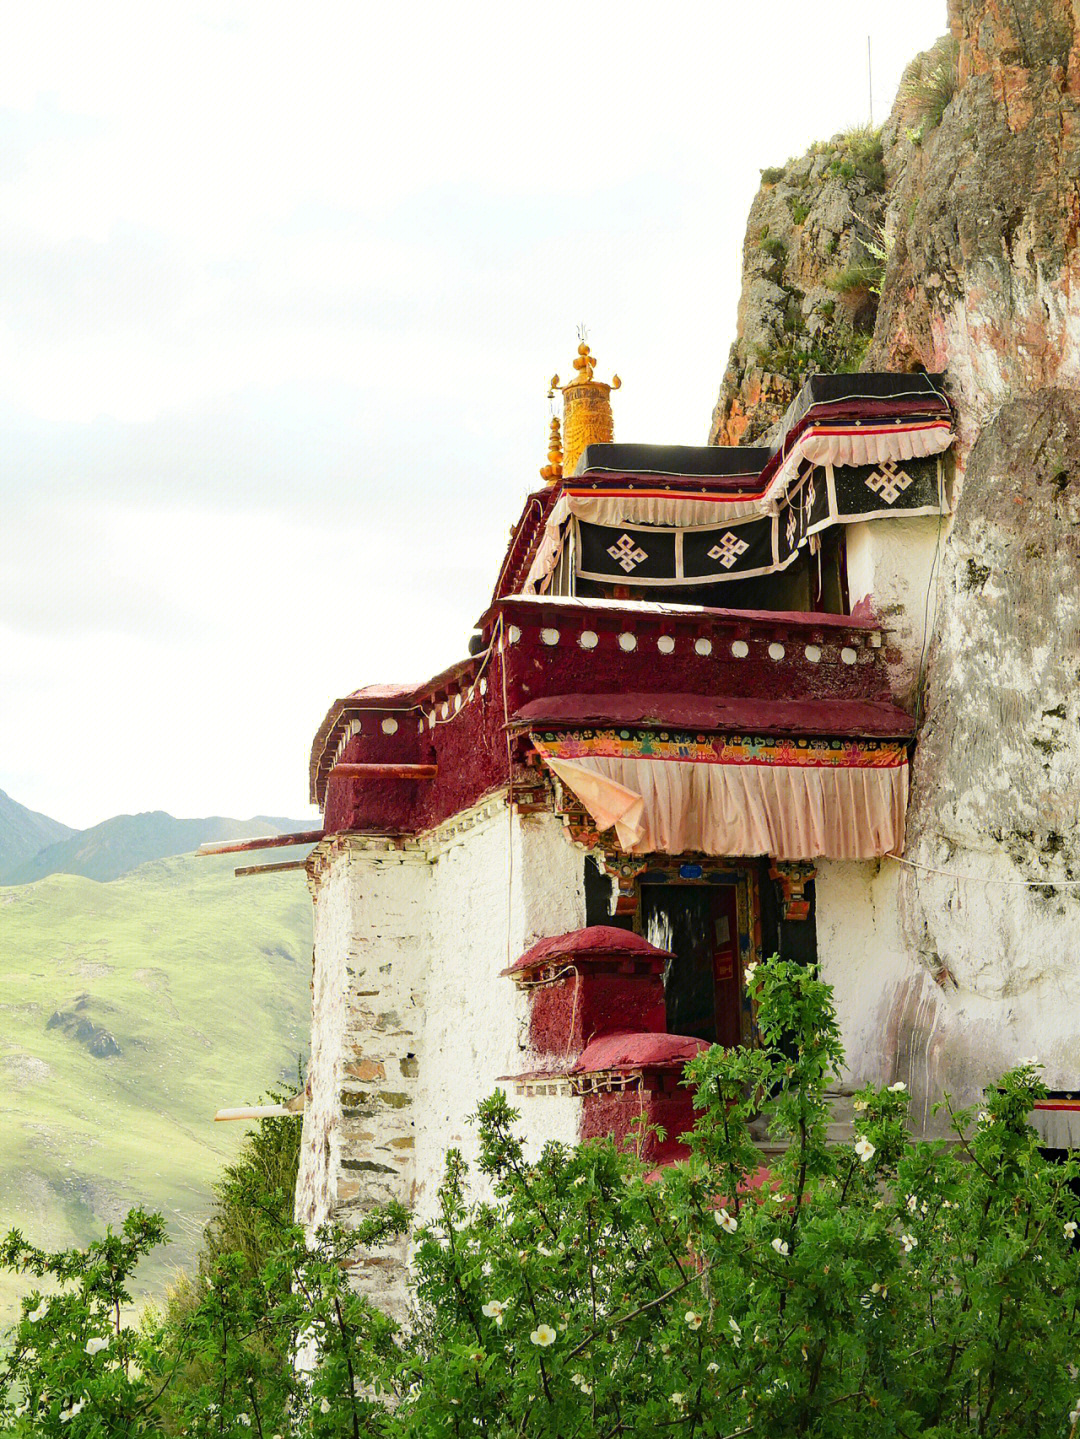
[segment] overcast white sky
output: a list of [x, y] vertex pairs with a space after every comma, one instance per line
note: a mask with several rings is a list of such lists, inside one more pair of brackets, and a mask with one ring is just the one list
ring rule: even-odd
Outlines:
[[743, 229], [761, 169], [867, 117], [866, 41], [871, 34], [876, 119], [883, 118], [905, 63], [945, 30], [945, 0], [724, 3], [415, 4], [37, 2], [4, 7], [0, 54], [0, 786], [21, 802], [80, 828], [119, 812], [164, 808], [175, 814], [305, 814], [308, 744], [331, 699], [367, 682], [419, 681], [460, 657], [547, 444], [546, 378], [570, 371], [577, 323], [585, 323], [604, 378], [617, 368], [616, 436], [626, 441], [702, 443], [735, 326]]

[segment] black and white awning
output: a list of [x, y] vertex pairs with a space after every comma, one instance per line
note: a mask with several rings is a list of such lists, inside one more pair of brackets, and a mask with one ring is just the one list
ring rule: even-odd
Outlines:
[[904, 461], [889, 459], [868, 466], [813, 466], [790, 486], [781, 506], [773, 513], [711, 526], [607, 525], [576, 518], [575, 571], [580, 579], [646, 586], [660, 586], [719, 582], [783, 571], [796, 560], [810, 538], [833, 525], [888, 517], [938, 515], [945, 512], [941, 461], [935, 456]]

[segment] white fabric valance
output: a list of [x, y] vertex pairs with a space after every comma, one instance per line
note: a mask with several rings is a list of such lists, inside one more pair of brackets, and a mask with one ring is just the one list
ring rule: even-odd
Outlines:
[[905, 430], [899, 427], [876, 433], [865, 430], [833, 430], [810, 431], [803, 436], [798, 446], [802, 458], [816, 464], [859, 466], [882, 463], [886, 461], [902, 462], [916, 458], [926, 458], [943, 452], [952, 444], [953, 436], [948, 424], [933, 428], [929, 427]]
[[907, 762], [888, 767], [825, 767], [705, 763], [623, 757], [582, 756], [571, 760], [554, 757], [538, 745], [547, 765], [584, 805], [601, 831], [613, 826], [620, 846], [627, 854], [680, 854], [690, 852], [719, 856], [771, 856], [778, 859], [868, 859], [899, 851], [903, 846], [908, 784]]
[[709, 528], [745, 519], [764, 513], [763, 502], [756, 498], [739, 501], [710, 499], [685, 494], [663, 495], [644, 493], [625, 495], [600, 494], [565, 496], [569, 512], [579, 519], [605, 525], [648, 525]]

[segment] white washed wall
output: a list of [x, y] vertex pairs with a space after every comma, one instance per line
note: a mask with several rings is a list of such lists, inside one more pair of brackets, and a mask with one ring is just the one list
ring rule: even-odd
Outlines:
[[[568, 841], [560, 821], [549, 815], [512, 816], [499, 798], [402, 852], [386, 842], [343, 837], [328, 844], [312, 886], [315, 900], [315, 961], [310, 1100], [305, 1118], [297, 1203], [297, 1217], [312, 1230], [329, 1217], [345, 1223], [373, 1204], [394, 1196], [414, 1208], [420, 1219], [433, 1217], [447, 1148], [456, 1147], [474, 1164], [477, 1138], [468, 1117], [504, 1076], [530, 1069], [536, 1060], [528, 1051], [526, 999], [501, 972], [539, 937], [579, 928], [585, 921], [582, 853]], [[522, 1096], [507, 1085], [533, 1149], [551, 1138], [573, 1143], [579, 1134], [580, 1102], [566, 1095]], [[406, 1249], [403, 1244], [365, 1260], [355, 1274], [357, 1284], [397, 1317], [404, 1315]]]

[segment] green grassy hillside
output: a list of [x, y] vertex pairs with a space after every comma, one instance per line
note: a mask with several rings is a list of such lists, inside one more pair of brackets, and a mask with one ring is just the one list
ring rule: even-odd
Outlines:
[[[146, 1290], [159, 1293], [176, 1265], [190, 1265], [209, 1206], [209, 1186], [242, 1137], [243, 1124], [212, 1122], [216, 1108], [254, 1101], [270, 1086], [295, 1079], [297, 1054], [307, 1054], [312, 914], [303, 871], [235, 879], [232, 868], [251, 856], [199, 859], [183, 856], [156, 861], [108, 884], [59, 873], [28, 886], [0, 888], [0, 1229], [18, 1226], [35, 1242], [55, 1246], [84, 1242], [137, 1202], [164, 1211], [174, 1243], [140, 1276]], [[0, 1328], [11, 1315], [14, 1292], [0, 1292]], [[304, 851], [282, 850], [272, 860], [298, 857]]]

